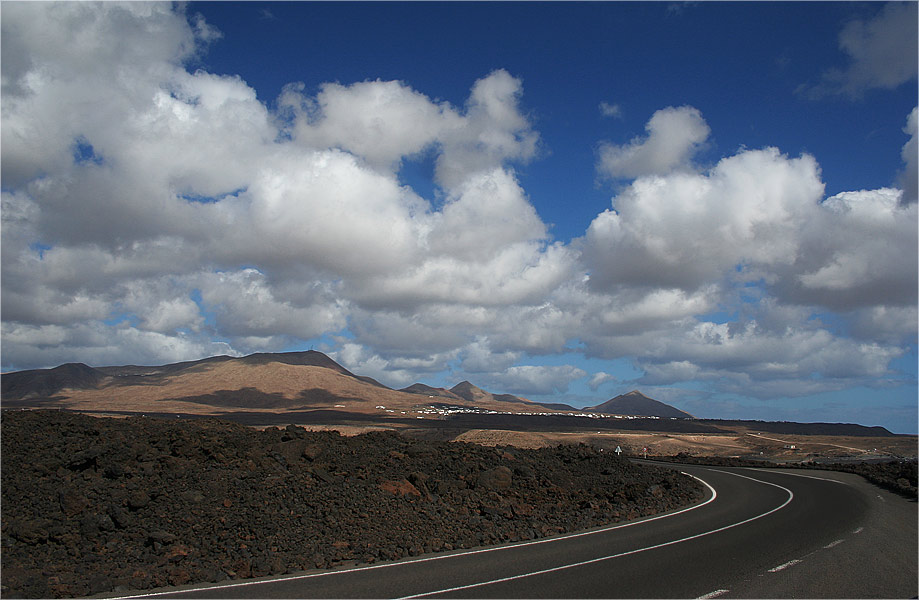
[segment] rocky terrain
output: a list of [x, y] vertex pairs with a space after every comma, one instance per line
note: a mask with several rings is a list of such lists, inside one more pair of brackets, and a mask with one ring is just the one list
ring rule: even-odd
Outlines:
[[705, 456], [694, 456], [684, 453], [671, 456], [655, 456], [654, 460], [687, 464], [694, 464], [741, 467], [815, 469], [837, 471], [858, 474], [875, 485], [914, 500], [919, 496], [919, 465], [916, 460], [893, 460], [865, 462], [830, 462], [824, 463], [804, 462], [776, 464], [772, 462], [729, 457]]
[[260, 430], [216, 419], [97, 418], [63, 411], [4, 411], [2, 418], [2, 566], [0, 593], [4, 597], [66, 597], [258, 576], [329, 567], [353, 561], [367, 563], [432, 552], [544, 537], [669, 510], [701, 499], [702, 491], [695, 481], [670, 470], [639, 466], [582, 444], [528, 450], [404, 438], [392, 432], [372, 432], [348, 438], [331, 431], [312, 432], [296, 426]]

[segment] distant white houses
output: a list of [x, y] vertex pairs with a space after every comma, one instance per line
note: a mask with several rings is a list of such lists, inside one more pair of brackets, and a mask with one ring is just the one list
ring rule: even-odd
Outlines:
[[428, 406], [412, 411], [418, 414], [434, 414], [445, 416], [456, 414], [494, 414], [540, 416], [584, 417], [594, 419], [612, 418], [633, 420], [634, 419], [660, 419], [660, 417], [654, 416], [620, 415], [590, 412], [530, 412], [508, 411], [499, 411], [472, 406], [470, 407], [450, 405], [451, 406]]

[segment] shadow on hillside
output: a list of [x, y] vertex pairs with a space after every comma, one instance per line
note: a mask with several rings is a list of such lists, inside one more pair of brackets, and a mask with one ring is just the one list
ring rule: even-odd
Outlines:
[[161, 401], [180, 401], [219, 407], [261, 409], [279, 409], [309, 405], [325, 406], [346, 401], [357, 401], [353, 398], [338, 396], [326, 390], [317, 388], [301, 390], [295, 399], [288, 398], [279, 393], [269, 393], [261, 391], [253, 387], [247, 387], [236, 390], [219, 390], [209, 394], [169, 398]]
[[220, 407], [249, 408], [258, 408], [262, 409], [281, 408], [289, 406], [295, 402], [279, 393], [266, 393], [251, 387], [234, 390], [219, 390], [209, 394], [165, 399], [162, 401], [181, 401]]
[[9, 399], [5, 397], [2, 400], [2, 409], [14, 409], [18, 408], [29, 409], [39, 409], [43, 408], [50, 409], [59, 409], [58, 403], [67, 400], [67, 396], [50, 396], [52, 397], [40, 398], [33, 397]]

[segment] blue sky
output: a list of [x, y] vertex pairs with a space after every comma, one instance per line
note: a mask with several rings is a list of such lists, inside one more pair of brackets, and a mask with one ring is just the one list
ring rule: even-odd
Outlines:
[[447, 387], [465, 379], [489, 390], [587, 407], [634, 388], [701, 417], [855, 422], [917, 432], [916, 3], [522, 3], [438, 3], [195, 2], [186, 4], [3, 3], [3, 142], [2, 367], [6, 370], [53, 366], [64, 362], [157, 364], [214, 355], [317, 348], [353, 370], [398, 388], [416, 381]]

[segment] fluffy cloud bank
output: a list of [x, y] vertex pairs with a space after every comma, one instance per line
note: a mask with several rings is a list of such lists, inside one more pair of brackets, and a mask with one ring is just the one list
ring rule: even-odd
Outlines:
[[[167, 4], [16, 3], [3, 6], [2, 207], [2, 337], [4, 367], [31, 368], [78, 360], [95, 364], [168, 362], [216, 354], [280, 349], [317, 340], [347, 367], [397, 387], [445, 370], [496, 390], [527, 394], [562, 394], [579, 379], [595, 389], [615, 376], [570, 365], [528, 365], [529, 356], [568, 352], [609, 359], [631, 357], [650, 386], [700, 380], [727, 392], [760, 389], [776, 395], [825, 390], [887, 377], [890, 361], [916, 340], [916, 258], [915, 147], [916, 113], [906, 117], [904, 189], [861, 190], [826, 198], [816, 157], [784, 155], [779, 148], [743, 149], [703, 171], [692, 160], [711, 132], [700, 110], [689, 106], [663, 108], [649, 117], [646, 137], [601, 146], [598, 174], [628, 181], [572, 243], [555, 242], [528, 197], [514, 168], [536, 159], [541, 141], [525, 110], [524, 82], [500, 68], [472, 82], [462, 107], [432, 99], [403, 81], [325, 83], [311, 96], [302, 84], [287, 85], [272, 111], [242, 79], [190, 68], [218, 35], [201, 20]], [[399, 178], [401, 164], [424, 153], [434, 157], [438, 198], [425, 198]], [[846, 324], [846, 335], [822, 320], [827, 313]]]

